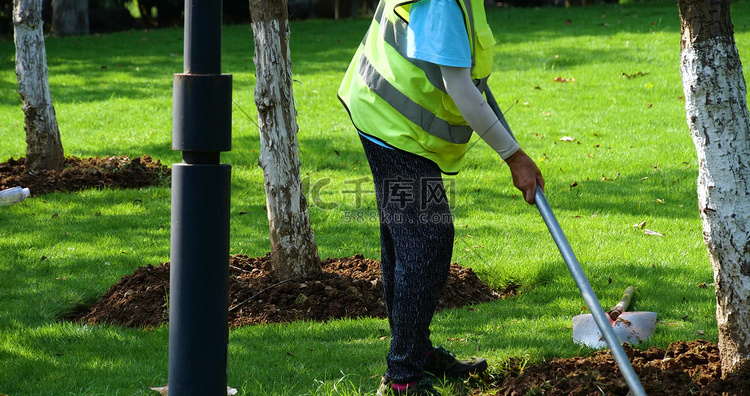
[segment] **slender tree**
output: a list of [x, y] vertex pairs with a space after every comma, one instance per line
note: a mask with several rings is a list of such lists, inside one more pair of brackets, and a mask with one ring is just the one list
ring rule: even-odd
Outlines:
[[292, 74], [289, 41], [290, 29], [288, 21], [287, 1], [249, 0], [255, 47], [254, 61], [256, 68], [255, 102], [258, 110], [261, 150], [259, 162], [264, 172], [267, 211], [270, 229], [271, 256], [273, 269], [279, 279], [301, 278], [322, 271], [307, 208], [306, 200], [302, 192], [297, 137], [298, 127], [292, 89]]
[[750, 231], [750, 119], [746, 99], [747, 92], [740, 60], [734, 39], [729, 0], [677, 0], [681, 21], [681, 69], [688, 125], [697, 151], [699, 166], [697, 189], [700, 213], [703, 222], [704, 238], [714, 272], [720, 349], [723, 375], [750, 370]]
[[13, 13], [14, 33], [16, 52], [16, 64], [15, 68], [18, 81], [18, 92], [22, 101], [22, 108], [25, 115], [25, 127], [27, 147], [26, 154], [26, 167], [31, 170], [49, 169], [54, 170], [61, 170], [65, 161], [55, 111], [52, 102], [47, 72], [46, 52], [43, 32], [42, 11], [42, 0], [15, 0]]

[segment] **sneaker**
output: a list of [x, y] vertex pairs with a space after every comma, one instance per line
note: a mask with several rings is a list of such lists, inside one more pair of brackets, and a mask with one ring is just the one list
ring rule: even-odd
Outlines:
[[450, 352], [440, 346], [435, 348], [429, 353], [424, 365], [424, 371], [437, 377], [445, 377], [443, 376], [465, 378], [472, 374], [480, 373], [486, 370], [488, 366], [486, 360], [482, 358], [473, 358], [469, 360], [459, 360]]
[[376, 394], [378, 396], [442, 396], [432, 385], [431, 381], [427, 378], [423, 378], [418, 381], [405, 384], [398, 384], [390, 381], [383, 377]]

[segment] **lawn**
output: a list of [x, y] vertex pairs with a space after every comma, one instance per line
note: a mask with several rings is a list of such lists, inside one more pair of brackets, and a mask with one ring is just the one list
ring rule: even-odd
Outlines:
[[[666, 346], [674, 340], [717, 339], [712, 272], [703, 241], [696, 194], [697, 158], [686, 124], [679, 67], [680, 23], [675, 2], [650, 2], [569, 9], [498, 9], [487, 12], [498, 43], [491, 86], [522, 147], [535, 159], [547, 179], [546, 195], [604, 307], [614, 305], [627, 285], [639, 288], [635, 309], [658, 312], [659, 320], [654, 337], [638, 347]], [[147, 330], [65, 323], [57, 319], [78, 305], [97, 299], [114, 283], [138, 267], [169, 261], [170, 191], [168, 186], [133, 190], [90, 190], [77, 193], [53, 193], [0, 210], [0, 395], [149, 395], [148, 387], [165, 385], [168, 371], [168, 327]], [[571, 341], [571, 317], [584, 311], [585, 305], [536, 209], [525, 204], [511, 184], [508, 168], [481, 141], [471, 147], [460, 175], [451, 179], [456, 230], [453, 261], [474, 269], [485, 282], [497, 288], [513, 283], [522, 287], [518, 297], [464, 309], [441, 311], [434, 319], [433, 340], [460, 355], [483, 355], [496, 370], [511, 356], [532, 362], [591, 353]], [[47, 38], [50, 83], [66, 156], [149, 155], [169, 164], [181, 161], [179, 152], [171, 150], [172, 74], [182, 72], [182, 29], [162, 29], [65, 38]], [[322, 258], [361, 254], [378, 260], [379, 239], [368, 166], [352, 126], [335, 93], [352, 54], [370, 22], [366, 20], [292, 21], [292, 46], [302, 168], [309, 190], [311, 221]], [[386, 320], [362, 319], [242, 327], [229, 332], [228, 384], [246, 395], [339, 395], [372, 394], [385, 368], [388, 328]], [[224, 27], [223, 72], [234, 75], [233, 149], [221, 158], [232, 166], [231, 253], [263, 257], [269, 247], [257, 127], [255, 123], [253, 45], [250, 25]], [[24, 156], [23, 114], [16, 90], [13, 38], [0, 39], [0, 161]], [[733, 3], [736, 39], [743, 61], [750, 53], [749, 4], [739, 0]], [[646, 235], [645, 228], [661, 235]]]

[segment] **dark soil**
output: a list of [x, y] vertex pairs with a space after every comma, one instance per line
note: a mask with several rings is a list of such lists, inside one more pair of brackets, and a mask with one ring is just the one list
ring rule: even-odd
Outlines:
[[132, 159], [124, 156], [114, 156], [105, 158], [96, 157], [90, 158], [67, 157], [62, 171], [28, 171], [25, 166], [25, 157], [16, 160], [12, 158], [0, 164], [0, 190], [18, 186], [29, 188], [32, 196], [36, 196], [59, 191], [77, 191], [94, 188], [99, 189], [115, 188], [124, 189], [139, 188], [156, 185], [169, 184], [172, 171], [166, 166], [148, 156], [137, 157]]
[[[279, 282], [271, 275], [268, 257], [254, 258], [235, 256], [230, 257], [229, 300], [229, 325], [233, 327], [263, 323], [277, 323], [298, 320], [326, 320], [348, 317], [385, 317], [385, 312], [380, 291], [378, 262], [357, 255], [351, 258], [327, 259], [322, 262], [323, 273], [301, 282]], [[508, 396], [539, 395], [627, 395], [627, 386], [608, 351], [600, 351], [586, 358], [554, 359], [545, 364], [525, 365], [521, 359], [510, 359], [477, 379], [472, 395]], [[626, 351], [648, 395], [750, 395], [750, 375], [735, 375], [722, 379], [718, 347], [715, 343], [699, 340], [689, 342], [677, 341], [666, 350], [655, 348], [636, 350], [626, 346]], [[29, 172], [25, 170], [23, 158], [0, 163], [0, 189], [18, 186], [30, 188], [33, 196], [58, 191], [75, 191], [91, 188], [136, 188], [169, 183], [170, 169], [147, 156], [131, 159], [124, 157], [94, 158], [68, 158], [62, 172]], [[124, 276], [94, 304], [78, 308], [64, 319], [87, 323], [112, 323], [124, 326], [148, 328], [162, 325], [168, 322], [167, 297], [169, 290], [169, 262], [155, 266], [149, 265], [136, 270], [134, 274]], [[479, 280], [472, 270], [453, 264], [440, 304], [440, 309], [464, 307], [514, 295], [516, 290], [493, 291]]]
[[[233, 327], [264, 323], [278, 323], [299, 320], [325, 321], [330, 319], [368, 317], [384, 318], [386, 314], [380, 289], [379, 262], [358, 255], [350, 258], [327, 259], [322, 262], [322, 273], [301, 281], [290, 281], [280, 282], [272, 275], [269, 257], [251, 258], [240, 255], [230, 256], [229, 301], [229, 325]], [[168, 322], [167, 297], [169, 290], [169, 262], [161, 265], [142, 267], [136, 270], [134, 274], [125, 276], [108, 290], [101, 299], [94, 304], [74, 312], [67, 319], [89, 323], [108, 323], [131, 327], [156, 327]], [[455, 308], [472, 304], [491, 301], [503, 297], [481, 282], [472, 270], [453, 264], [440, 303], [440, 308]], [[504, 295], [512, 295], [515, 291], [509, 290]]]
[[[655, 347], [644, 350], [636, 350], [624, 343], [625, 350], [645, 390], [647, 395], [721, 395], [725, 396], [750, 394], [750, 375], [732, 375], [722, 380], [719, 350], [716, 344], [700, 339], [692, 342], [679, 341], [672, 343], [666, 351]], [[585, 358], [554, 359], [547, 364], [528, 366], [521, 370], [522, 365], [520, 360], [514, 359], [507, 363], [510, 373], [499, 379], [485, 378], [486, 382], [493, 384], [487, 394], [477, 390], [474, 395], [484, 394], [502, 396], [543, 395], [557, 396], [570, 395], [628, 395], [628, 387], [616, 366], [616, 362], [607, 349]]]

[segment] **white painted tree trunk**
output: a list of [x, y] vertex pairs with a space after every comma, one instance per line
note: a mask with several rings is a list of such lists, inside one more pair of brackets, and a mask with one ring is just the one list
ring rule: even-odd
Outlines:
[[55, 112], [52, 102], [47, 72], [46, 52], [43, 32], [42, 11], [42, 0], [15, 0], [13, 16], [16, 56], [16, 71], [18, 82], [18, 91], [22, 101], [22, 106], [25, 117], [25, 126], [27, 147], [26, 154], [26, 168], [33, 170], [45, 169], [56, 170], [62, 169], [64, 162], [63, 150]]
[[275, 275], [281, 279], [301, 278], [322, 271], [307, 208], [306, 200], [302, 192], [297, 137], [298, 128], [293, 98], [291, 63], [289, 44], [289, 27], [287, 13], [287, 1], [267, 0], [250, 0], [250, 8], [255, 46], [256, 85], [255, 92], [255, 102], [258, 110], [261, 150], [259, 162], [264, 172], [267, 210], [270, 229], [271, 257]]
[[717, 306], [716, 312], [723, 374], [741, 372], [750, 368], [750, 138], [750, 119], [746, 99], [747, 91], [729, 17], [729, 0], [679, 0], [682, 23], [681, 69], [688, 125], [696, 148], [699, 162], [698, 191], [699, 208], [703, 223], [704, 237], [714, 272]]

